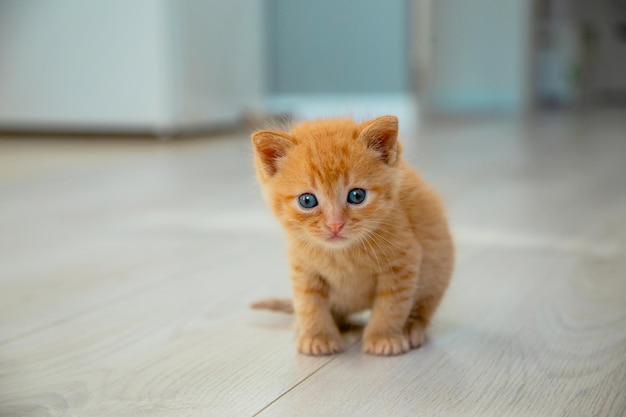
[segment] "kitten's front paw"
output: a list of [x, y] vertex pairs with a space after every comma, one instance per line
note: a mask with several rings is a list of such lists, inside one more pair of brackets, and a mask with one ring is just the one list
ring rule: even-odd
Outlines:
[[318, 335], [314, 336], [299, 336], [297, 340], [297, 346], [298, 352], [303, 354], [317, 356], [334, 354], [341, 351], [341, 342], [339, 336], [323, 335]]
[[407, 352], [410, 348], [409, 341], [407, 335], [400, 333], [401, 334], [381, 335], [377, 335], [367, 336], [363, 342], [363, 350], [365, 353], [383, 356], [399, 355]]

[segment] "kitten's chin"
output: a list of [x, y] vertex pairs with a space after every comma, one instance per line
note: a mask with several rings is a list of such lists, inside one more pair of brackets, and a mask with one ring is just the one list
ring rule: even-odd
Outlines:
[[317, 239], [322, 245], [328, 248], [335, 249], [345, 248], [351, 245], [351, 240], [344, 236], [324, 236], [326, 237], [321, 237]]
[[312, 244], [318, 247], [329, 249], [344, 249], [349, 247], [353, 245], [355, 241], [352, 235], [346, 236], [345, 234], [335, 235], [328, 234], [324, 233], [314, 233], [307, 233], [307, 240]]

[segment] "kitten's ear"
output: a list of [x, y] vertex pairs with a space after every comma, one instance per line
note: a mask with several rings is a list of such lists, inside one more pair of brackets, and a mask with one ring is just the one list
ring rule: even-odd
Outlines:
[[400, 146], [397, 139], [398, 135], [398, 119], [394, 116], [382, 116], [364, 123], [360, 127], [360, 131], [358, 139], [362, 141], [371, 149], [379, 153], [382, 161], [392, 166], [398, 160], [400, 151]]
[[295, 140], [290, 136], [282, 132], [265, 130], [252, 133], [252, 140], [259, 165], [265, 175], [268, 177], [274, 176], [278, 171], [278, 166], [281, 158], [285, 156], [288, 150], [295, 144]]

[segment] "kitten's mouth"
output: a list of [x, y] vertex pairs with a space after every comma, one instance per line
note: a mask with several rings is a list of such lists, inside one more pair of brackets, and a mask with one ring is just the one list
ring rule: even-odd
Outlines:
[[328, 243], [333, 244], [342, 244], [348, 241], [348, 238], [344, 236], [338, 235], [331, 235], [325, 237], [325, 241]]
[[343, 232], [337, 234], [331, 233], [317, 233], [312, 236], [318, 243], [325, 246], [334, 247], [342, 247], [346, 245], [353, 240]]

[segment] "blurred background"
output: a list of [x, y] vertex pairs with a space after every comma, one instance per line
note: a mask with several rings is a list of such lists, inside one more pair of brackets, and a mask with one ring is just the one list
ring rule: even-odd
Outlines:
[[626, 100], [626, 2], [622, 0], [394, 0], [320, 0], [313, 2], [282, 0], [154, 0], [85, 2], [80, 0], [1, 0], [0, 5], [0, 131], [60, 131], [134, 133], [168, 136], [231, 126], [271, 114], [291, 114], [302, 118], [347, 112], [356, 116], [384, 113], [399, 113], [407, 129], [415, 127], [421, 120], [437, 114], [497, 113], [520, 114], [539, 109], [594, 105], [622, 105]]

